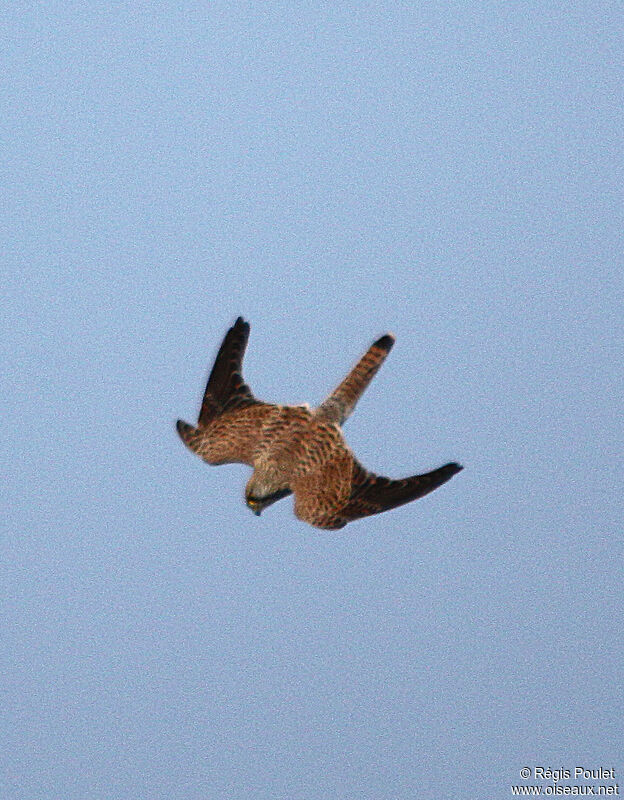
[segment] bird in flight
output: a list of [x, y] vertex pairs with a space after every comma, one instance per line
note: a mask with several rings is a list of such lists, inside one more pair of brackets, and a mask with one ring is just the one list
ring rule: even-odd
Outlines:
[[239, 317], [224, 338], [209, 377], [196, 427], [178, 419], [177, 430], [184, 443], [208, 464], [245, 463], [254, 469], [245, 489], [246, 504], [258, 516], [265, 507], [294, 493], [294, 512], [300, 520], [321, 529], [340, 529], [353, 520], [389, 510], [419, 498], [438, 488], [463, 468], [458, 463], [449, 463], [428, 473], [394, 480], [368, 472], [356, 459], [344, 439], [341, 428], [393, 346], [394, 336], [386, 334], [374, 342], [345, 378], [318, 408], [269, 404], [255, 398], [242, 376], [242, 362], [250, 331], [250, 325]]

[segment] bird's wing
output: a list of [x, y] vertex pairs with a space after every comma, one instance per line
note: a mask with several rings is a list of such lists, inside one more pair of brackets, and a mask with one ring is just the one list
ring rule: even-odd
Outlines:
[[206, 461], [211, 464], [238, 463], [252, 464], [254, 454], [265, 424], [276, 411], [276, 406], [260, 402], [253, 396], [242, 375], [242, 362], [250, 331], [250, 325], [239, 317], [224, 337], [210, 374], [201, 406], [197, 428], [181, 420], [177, 421], [177, 430], [184, 443]]
[[242, 375], [242, 363], [250, 331], [249, 324], [239, 317], [226, 334], [219, 350], [208, 380], [198, 420], [198, 427], [205, 427], [216, 417], [224, 413], [253, 405], [259, 402], [253, 396], [248, 386], [244, 381]]
[[183, 442], [206, 462], [213, 465], [232, 463], [242, 463], [253, 466], [255, 455], [264, 437], [265, 426], [270, 423], [278, 410], [275, 405], [260, 403], [222, 413], [204, 427], [194, 427], [181, 420], [177, 420], [177, 430]]
[[370, 473], [353, 458], [350, 493], [344, 503], [338, 503], [330, 512], [315, 516], [313, 520], [305, 519], [318, 527], [330, 529], [337, 529], [356, 519], [386, 511], [420, 498], [439, 487], [460, 471], [462, 467], [456, 463], [450, 463], [428, 473], [395, 480]]
[[342, 425], [346, 420], [353, 410], [357, 402], [377, 372], [394, 344], [394, 336], [387, 334], [374, 342], [345, 378], [315, 411], [316, 416], [326, 422]]

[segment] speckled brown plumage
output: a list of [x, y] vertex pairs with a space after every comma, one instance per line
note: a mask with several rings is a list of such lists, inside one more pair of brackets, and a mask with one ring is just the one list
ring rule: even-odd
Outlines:
[[185, 444], [209, 464], [244, 463], [255, 468], [245, 491], [247, 504], [257, 515], [270, 504], [292, 493], [295, 497], [295, 514], [301, 520], [319, 528], [337, 529], [356, 519], [388, 510], [421, 497], [437, 488], [462, 469], [460, 465], [451, 463], [425, 474], [394, 480], [369, 473], [357, 461], [345, 441], [340, 428], [385, 359], [394, 342], [394, 337], [387, 333], [374, 343], [340, 384], [315, 411], [303, 406], [284, 406], [259, 402], [252, 394], [242, 377], [242, 362], [249, 334], [249, 325], [239, 317], [225, 336], [209, 378], [196, 427], [179, 420], [176, 427]]

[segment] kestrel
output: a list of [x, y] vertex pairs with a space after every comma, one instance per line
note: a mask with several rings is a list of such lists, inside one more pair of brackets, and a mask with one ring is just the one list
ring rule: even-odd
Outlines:
[[428, 473], [395, 480], [373, 474], [359, 464], [345, 441], [340, 427], [352, 412], [359, 398], [377, 372], [393, 345], [394, 337], [389, 333], [375, 341], [346, 377], [318, 408], [312, 410], [307, 406], [289, 406], [265, 403], [255, 399], [242, 376], [242, 362], [250, 330], [249, 324], [239, 317], [224, 338], [209, 377], [196, 428], [180, 420], [176, 423], [178, 433], [187, 446], [209, 464], [244, 463], [254, 468], [245, 490], [245, 499], [248, 507], [258, 516], [265, 507], [291, 494], [295, 497], [294, 512], [300, 520], [322, 529], [340, 529], [352, 520], [389, 510], [419, 498], [438, 488], [463, 468], [458, 463], [449, 463]]

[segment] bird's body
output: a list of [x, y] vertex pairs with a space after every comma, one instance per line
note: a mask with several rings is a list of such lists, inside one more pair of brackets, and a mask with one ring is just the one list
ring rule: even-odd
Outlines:
[[387, 335], [376, 341], [339, 386], [318, 408], [269, 404], [256, 400], [242, 378], [242, 360], [249, 333], [249, 325], [239, 318], [224, 339], [208, 382], [197, 427], [178, 421], [178, 432], [188, 447], [209, 464], [244, 463], [253, 467], [254, 471], [246, 487], [246, 503], [258, 514], [267, 506], [291, 493], [295, 494], [295, 514], [301, 520], [320, 528], [337, 529], [354, 519], [387, 510], [420, 497], [438, 487], [462, 468], [453, 462], [426, 474], [395, 481], [369, 473], [359, 464], [345, 441], [340, 427], [383, 362], [394, 341], [393, 336]]

